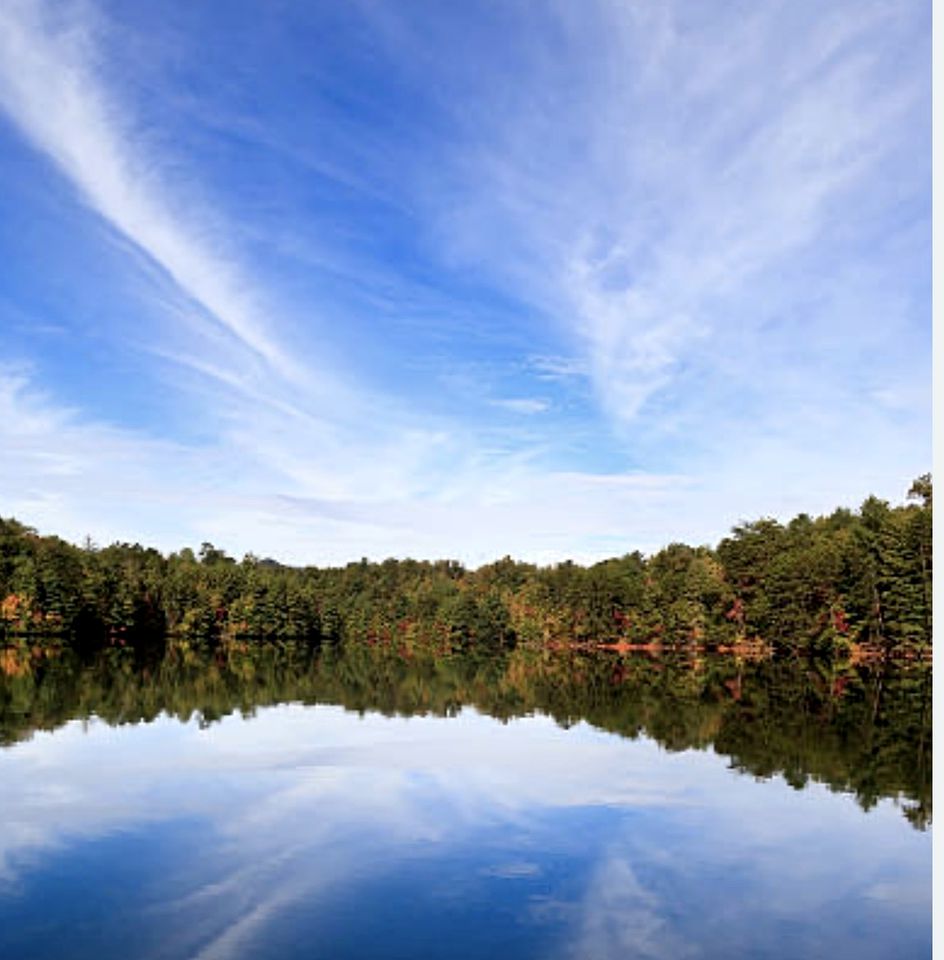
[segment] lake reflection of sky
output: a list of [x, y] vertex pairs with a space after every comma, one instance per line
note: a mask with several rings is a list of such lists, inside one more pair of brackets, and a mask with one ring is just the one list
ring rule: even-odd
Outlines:
[[724, 759], [710, 752], [667, 753], [649, 740], [624, 740], [580, 724], [565, 731], [543, 716], [501, 723], [467, 710], [453, 719], [362, 717], [335, 707], [284, 706], [262, 710], [250, 720], [232, 716], [206, 729], [169, 720], [123, 728], [73, 723], [0, 752], [0, 957], [120, 958], [352, 957], [497, 957], [596, 958], [753, 957], [904, 958], [930, 956], [931, 834], [915, 831], [888, 800], [865, 815], [852, 799], [815, 784], [797, 792], [777, 778], [763, 783], [729, 770]]

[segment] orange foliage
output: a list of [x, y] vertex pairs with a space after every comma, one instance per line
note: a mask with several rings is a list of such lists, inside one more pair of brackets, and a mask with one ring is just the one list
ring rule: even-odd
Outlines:
[[0, 618], [8, 621], [12, 621], [18, 618], [20, 606], [24, 603], [24, 599], [16, 594], [9, 594], [0, 604]]
[[0, 651], [0, 672], [9, 677], [16, 677], [24, 675], [29, 672], [30, 665], [28, 657], [23, 656], [22, 652], [15, 648], [2, 648]]

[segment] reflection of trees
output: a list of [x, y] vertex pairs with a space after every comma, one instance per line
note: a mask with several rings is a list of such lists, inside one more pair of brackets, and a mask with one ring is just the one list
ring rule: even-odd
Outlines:
[[908, 820], [921, 829], [931, 822], [931, 675], [929, 667], [894, 668], [889, 665], [814, 664], [774, 659], [758, 662], [716, 656], [655, 659], [521, 647], [495, 655], [476, 650], [437, 656], [355, 643], [318, 648], [289, 642], [280, 644], [225, 644], [210, 655], [179, 646], [151, 654], [115, 647], [85, 661], [73, 652], [35, 660], [28, 652], [8, 652], [0, 667], [0, 743], [11, 744], [38, 729], [52, 729], [71, 719], [96, 716], [111, 724], [147, 722], [162, 714], [207, 724], [235, 711], [250, 714], [258, 707], [287, 701], [337, 704], [353, 711], [451, 716], [467, 705], [502, 720], [541, 710], [565, 726], [581, 721], [625, 737], [649, 736], [671, 751], [712, 747], [738, 770], [759, 777], [781, 775], [798, 790], [812, 779], [853, 794], [865, 810], [885, 796], [901, 799]]

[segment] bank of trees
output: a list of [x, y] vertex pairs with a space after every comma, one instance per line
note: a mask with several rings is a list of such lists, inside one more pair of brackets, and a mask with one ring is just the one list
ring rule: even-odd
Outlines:
[[263, 640], [350, 641], [443, 652], [464, 646], [501, 647], [603, 642], [715, 648], [754, 642], [797, 653], [847, 652], [855, 643], [883, 652], [919, 655], [931, 647], [932, 491], [930, 475], [914, 482], [905, 504], [893, 506], [872, 496], [856, 511], [841, 508], [822, 518], [800, 515], [785, 525], [769, 518], [739, 525], [715, 549], [672, 544], [650, 557], [635, 553], [585, 567], [569, 562], [541, 568], [506, 558], [473, 571], [454, 561], [362, 561], [339, 568], [291, 568], [249, 555], [238, 562], [210, 544], [166, 556], [137, 544], [76, 547], [54, 536], [43, 536], [15, 520], [0, 520], [0, 633], [8, 643], [43, 636], [73, 645], [140, 645], [173, 637], [178, 643], [202, 646]]

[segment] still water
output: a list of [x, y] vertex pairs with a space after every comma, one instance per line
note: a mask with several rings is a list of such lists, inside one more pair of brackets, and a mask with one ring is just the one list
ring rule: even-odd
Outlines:
[[522, 655], [445, 664], [360, 652], [355, 654], [238, 656], [205, 661], [58, 663], [11, 670], [0, 688], [0, 956], [7, 958], [478, 958], [911, 958], [931, 955], [930, 704], [927, 672], [904, 678], [867, 668], [813, 669], [771, 664], [680, 664]]

